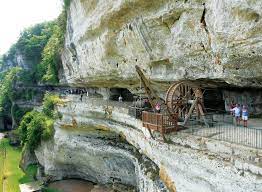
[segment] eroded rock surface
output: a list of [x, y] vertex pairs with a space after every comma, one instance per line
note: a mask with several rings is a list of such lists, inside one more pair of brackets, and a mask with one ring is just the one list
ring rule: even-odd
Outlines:
[[[45, 168], [46, 173], [60, 178], [64, 176], [81, 178], [102, 183], [112, 182], [111, 177], [121, 179], [121, 183], [136, 185], [139, 191], [149, 192], [162, 190], [163, 182], [169, 191], [190, 192], [203, 192], [226, 191], [238, 192], [242, 191], [255, 192], [259, 191], [262, 187], [262, 179], [261, 181], [262, 170], [260, 163], [262, 160], [262, 154], [261, 150], [249, 148], [210, 139], [206, 139], [188, 135], [178, 134], [171, 134], [167, 136], [169, 142], [163, 143], [160, 137], [152, 138], [146, 129], [142, 127], [142, 122], [128, 115], [128, 108], [120, 106], [113, 102], [104, 101], [98, 98], [84, 98], [81, 103], [78, 96], [67, 96], [67, 103], [65, 107], [59, 107], [59, 111], [63, 116], [62, 120], [57, 123], [54, 141], [43, 145], [37, 150], [36, 155], [41, 163]], [[140, 157], [138, 161], [130, 150], [124, 149], [115, 143], [111, 143], [104, 138], [114, 138], [111, 132], [117, 133], [139, 151], [139, 152], [153, 161], [144, 164]], [[142, 168], [152, 167], [152, 164], [159, 168], [159, 173], [151, 170], [139, 172]], [[109, 117], [105, 112], [109, 107], [112, 113]], [[73, 120], [77, 122], [78, 128], [73, 128]], [[74, 131], [69, 131], [71, 126]], [[62, 127], [69, 127], [66, 129]]]
[[135, 65], [141, 66], [151, 78], [151, 80], [164, 82], [187, 79], [202, 79], [225, 82], [232, 85], [261, 87], [262, 70], [261, 66], [262, 52], [262, 43], [261, 39], [262, 25], [261, 15], [262, 7], [260, 0], [167, 0], [135, 0], [129, 1], [121, 0], [115, 1], [111, 0], [107, 1], [72, 0], [68, 15], [68, 22], [66, 40], [66, 47], [63, 53], [63, 76], [62, 83], [99, 86], [111, 86], [132, 87], [138, 82], [135, 72]]
[[159, 180], [159, 168], [150, 160], [145, 156], [138, 153], [137, 149], [126, 143], [125, 139], [103, 126], [82, 125], [58, 124], [56, 126], [55, 136], [53, 140], [42, 144], [35, 152], [37, 159], [44, 168], [45, 175], [52, 176], [53, 180], [59, 180], [69, 178], [83, 179], [94, 182], [94, 183], [115, 185], [122, 184], [127, 186], [124, 191], [133, 191], [137, 190], [143, 192], [155, 192], [166, 191], [164, 184]]

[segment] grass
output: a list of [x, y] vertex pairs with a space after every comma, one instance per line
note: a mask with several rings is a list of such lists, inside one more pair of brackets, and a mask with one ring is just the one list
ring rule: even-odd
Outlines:
[[19, 164], [21, 156], [21, 152], [22, 152], [21, 148], [13, 147], [9, 145], [9, 141], [8, 139], [4, 139], [0, 141], [0, 153], [4, 154], [3, 153], [3, 151], [6, 151], [6, 158], [2, 155], [0, 157], [0, 164], [5, 166], [0, 166], [0, 192], [20, 192], [19, 188], [19, 184], [21, 184], [34, 181], [34, 178], [37, 170], [37, 166], [35, 165], [30, 165], [25, 172], [25, 173], [19, 168]]
[[5, 149], [4, 142], [1, 142], [0, 140], [0, 192], [3, 192], [3, 183], [4, 167], [4, 163]]

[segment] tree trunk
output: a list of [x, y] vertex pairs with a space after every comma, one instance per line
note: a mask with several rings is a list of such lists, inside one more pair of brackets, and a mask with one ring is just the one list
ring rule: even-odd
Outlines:
[[14, 109], [15, 103], [10, 97], [11, 105], [11, 111], [12, 125], [12, 130], [14, 130], [17, 126], [17, 125], [14, 115]]

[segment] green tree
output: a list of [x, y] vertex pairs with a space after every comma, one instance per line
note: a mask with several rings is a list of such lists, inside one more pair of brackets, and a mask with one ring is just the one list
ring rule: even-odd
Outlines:
[[4, 63], [3, 61], [3, 57], [4, 56], [0, 55], [0, 69], [1, 69]]
[[68, 9], [70, 5], [71, 1], [72, 0], [64, 0], [64, 5], [65, 9]]
[[[14, 111], [15, 103], [13, 98], [14, 94], [14, 85], [17, 78], [17, 74], [21, 71], [21, 68], [15, 67], [13, 68], [12, 68], [5, 74], [4, 78], [1, 82], [0, 89], [0, 112], [1, 114], [6, 113], [10, 111], [10, 112], [12, 119], [12, 127], [13, 129], [16, 125], [15, 117], [14, 115]], [[11, 108], [9, 109], [8, 105], [6, 104], [11, 103]]]
[[53, 28], [53, 33], [46, 45], [42, 53], [42, 60], [38, 67], [38, 73], [42, 81], [42, 82], [50, 84], [57, 84], [58, 82], [58, 69], [60, 65], [61, 61], [61, 51], [63, 50], [64, 42], [64, 36], [66, 28], [66, 11], [63, 11], [60, 15], [56, 21], [56, 24]]
[[15, 45], [17, 50], [19, 50], [22, 54], [28, 58], [33, 59], [39, 62], [41, 59], [41, 54], [44, 48], [47, 43], [53, 32], [53, 28], [55, 24], [54, 20], [51, 22], [47, 22], [41, 23], [29, 28], [24, 30], [20, 35], [20, 37]]
[[54, 131], [54, 120], [59, 117], [55, 112], [55, 105], [63, 103], [61, 99], [56, 95], [48, 93], [46, 93], [44, 97], [43, 102], [42, 111], [40, 112], [35, 110], [27, 113], [23, 117], [19, 127], [18, 130], [22, 144], [22, 145], [26, 145], [32, 151], [37, 148], [38, 145], [40, 144], [41, 140], [47, 140], [51, 138], [52, 135], [53, 137]]

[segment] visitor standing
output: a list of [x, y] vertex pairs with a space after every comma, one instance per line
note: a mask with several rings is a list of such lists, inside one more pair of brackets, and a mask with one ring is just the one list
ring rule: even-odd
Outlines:
[[121, 95], [120, 95], [118, 99], [119, 102], [123, 102], [123, 99]]
[[247, 107], [244, 105], [242, 111], [242, 118], [244, 126], [245, 127], [247, 127], [248, 113]]
[[234, 115], [234, 111], [233, 110], [235, 106], [236, 105], [232, 102], [234, 101], [232, 101], [229, 107], [230, 107], [230, 111], [231, 115], [235, 116]]
[[146, 108], [150, 108], [150, 104], [148, 99], [144, 99], [144, 102], [143, 107]]
[[233, 112], [236, 122], [237, 127], [239, 124], [240, 126], [240, 118], [241, 110], [239, 106], [239, 104], [235, 104], [237, 105], [233, 108]]
[[159, 113], [160, 113], [161, 107], [159, 103], [156, 103], [155, 108], [156, 112]]

